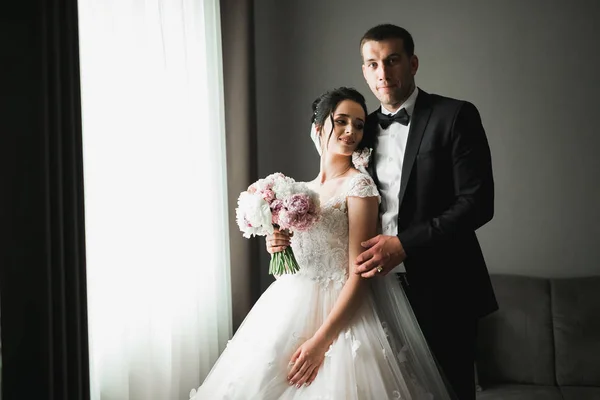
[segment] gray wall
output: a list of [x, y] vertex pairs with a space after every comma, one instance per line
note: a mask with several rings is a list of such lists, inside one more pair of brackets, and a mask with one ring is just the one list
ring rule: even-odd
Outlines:
[[[496, 184], [496, 213], [493, 220], [478, 231], [490, 271], [552, 277], [600, 274], [600, 131], [596, 119], [600, 113], [599, 91], [600, 54], [599, 1], [496, 1], [466, 0], [449, 2], [445, 0], [427, 1], [255, 0], [255, 33], [258, 151], [258, 176], [280, 171], [301, 180], [311, 180], [318, 172], [318, 157], [309, 138], [310, 103], [324, 90], [338, 86], [354, 86], [367, 97], [370, 111], [379, 106], [362, 78], [358, 42], [364, 31], [376, 24], [390, 22], [406, 27], [413, 35], [421, 65], [416, 77], [418, 86], [427, 91], [472, 101], [480, 110], [491, 146]], [[262, 242], [261, 260], [264, 272], [261, 278], [263, 289], [272, 280], [266, 273], [269, 257]]]

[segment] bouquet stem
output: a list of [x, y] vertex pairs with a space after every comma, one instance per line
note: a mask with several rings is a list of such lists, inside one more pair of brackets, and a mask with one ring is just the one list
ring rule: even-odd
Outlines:
[[269, 274], [273, 275], [294, 274], [299, 270], [299, 266], [296, 260], [291, 247], [287, 247], [286, 249], [280, 252], [272, 254], [269, 269]]

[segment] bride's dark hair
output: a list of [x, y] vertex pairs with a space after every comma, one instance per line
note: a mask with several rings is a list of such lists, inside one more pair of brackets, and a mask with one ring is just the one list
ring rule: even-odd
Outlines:
[[[327, 138], [327, 145], [333, 131], [333, 113], [341, 102], [345, 100], [350, 100], [355, 102], [363, 108], [366, 117], [368, 114], [365, 98], [362, 94], [353, 88], [341, 87], [326, 92], [319, 96], [312, 104], [312, 115], [311, 122], [318, 126], [324, 126], [326, 119], [329, 118], [332, 124], [332, 129]], [[366, 147], [372, 147], [372, 143], [375, 136], [375, 131], [368, 126], [365, 121], [363, 134], [363, 138], [357, 147], [357, 150], [361, 150]]]

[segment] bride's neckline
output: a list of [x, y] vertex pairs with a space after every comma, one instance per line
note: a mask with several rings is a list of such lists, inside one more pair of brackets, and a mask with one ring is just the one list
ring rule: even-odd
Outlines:
[[324, 202], [321, 195], [316, 188], [317, 188], [321, 185], [318, 182], [318, 177], [311, 181], [307, 183], [309, 186], [319, 194], [319, 199], [321, 204], [321, 208], [334, 204], [341, 199], [347, 194], [349, 188], [348, 187], [353, 179], [363, 174], [360, 171], [344, 178], [344, 182], [339, 186], [343, 189], [331, 196]]

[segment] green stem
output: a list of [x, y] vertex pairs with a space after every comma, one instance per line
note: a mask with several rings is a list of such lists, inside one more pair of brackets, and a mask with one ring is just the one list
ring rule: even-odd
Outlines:
[[299, 266], [290, 246], [281, 252], [276, 253], [272, 254], [269, 268], [269, 274], [273, 275], [294, 274], [299, 270]]

